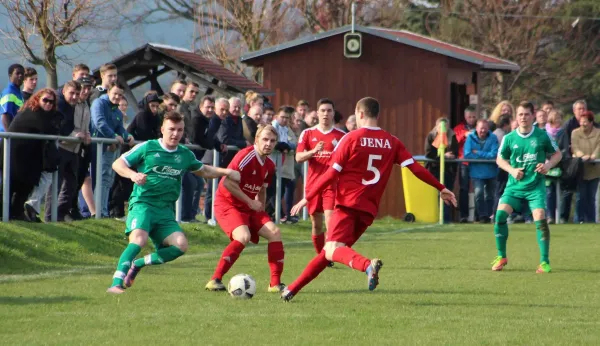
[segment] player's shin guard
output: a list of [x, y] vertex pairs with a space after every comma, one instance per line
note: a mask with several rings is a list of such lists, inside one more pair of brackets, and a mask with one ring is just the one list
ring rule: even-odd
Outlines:
[[353, 269], [365, 272], [370, 264], [370, 260], [359, 254], [351, 248], [346, 246], [338, 248], [334, 250], [332, 258], [334, 262], [342, 263]]
[[245, 247], [245, 245], [237, 240], [233, 240], [224, 250], [221, 258], [218, 263], [214, 273], [211, 279], [216, 279], [221, 280], [224, 275], [226, 274], [233, 265]]
[[130, 242], [123, 252], [118, 262], [116, 271], [113, 277], [113, 281], [111, 286], [123, 286], [123, 280], [130, 268], [132, 262], [141, 250], [141, 247], [138, 245]]
[[281, 241], [271, 242], [268, 245], [268, 261], [270, 269], [271, 275], [270, 284], [271, 288], [280, 284], [280, 280], [284, 267], [284, 250], [283, 245]]
[[325, 235], [326, 234], [322, 233], [317, 235], [312, 235], [312, 239], [313, 245], [315, 249], [317, 254], [319, 254], [322, 250], [324, 246], [325, 242]]
[[317, 277], [322, 271], [326, 269], [329, 262], [325, 256], [325, 251], [323, 251], [312, 259], [301, 274], [293, 283], [288, 286], [288, 288], [293, 294], [297, 294], [301, 289]]
[[498, 256], [505, 258], [507, 257], [506, 252], [506, 245], [509, 233], [508, 228], [507, 221], [508, 217], [508, 213], [502, 210], [497, 210], [496, 213], [495, 223], [494, 230], [496, 242], [496, 246], [498, 251]]
[[535, 221], [537, 237], [537, 241], [540, 249], [540, 263], [545, 262], [550, 264], [549, 258], [549, 254], [550, 234], [549, 228], [546, 220], [538, 220], [540, 221]]
[[185, 253], [177, 247], [173, 245], [172, 246], [161, 248], [154, 253], [145, 256], [134, 261], [134, 265], [139, 268], [141, 268], [147, 265], [159, 265], [168, 262], [172, 261]]

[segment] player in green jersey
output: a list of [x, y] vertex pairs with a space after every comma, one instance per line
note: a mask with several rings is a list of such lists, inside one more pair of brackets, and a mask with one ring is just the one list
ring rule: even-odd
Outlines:
[[[184, 117], [176, 112], [169, 112], [164, 116], [161, 128], [162, 138], [137, 145], [114, 162], [112, 167], [119, 175], [132, 180], [135, 184], [130, 198], [125, 232], [129, 237], [129, 243], [119, 259], [112, 284], [107, 292], [115, 294], [123, 293], [125, 288], [131, 286], [140, 269], [145, 266], [162, 264], [173, 260], [184, 254], [188, 246], [187, 239], [175, 219], [175, 204], [180, 194], [182, 177], [188, 170], [201, 177], [210, 179], [224, 176], [239, 183], [240, 175], [238, 171], [203, 165], [188, 148], [179, 144], [184, 131]], [[147, 242], [149, 237], [152, 241], [157, 251], [133, 261]]]
[[[545, 198], [546, 194], [545, 183], [545, 174], [553, 167], [559, 163], [562, 157], [561, 153], [545, 131], [533, 125], [534, 117], [534, 106], [528, 102], [521, 102], [517, 108], [516, 117], [519, 127], [504, 137], [500, 146], [497, 161], [499, 167], [509, 173], [509, 179], [497, 209], [494, 229], [498, 254], [492, 263], [492, 270], [500, 272], [507, 264], [506, 246], [508, 235], [507, 217], [515, 210], [519, 211], [524, 203], [527, 202], [532, 212], [536, 227], [537, 239], [540, 250], [541, 260], [536, 273], [549, 273], [551, 270], [549, 258], [549, 252], [550, 234], [545, 213]], [[546, 159], [550, 155], [550, 159]]]

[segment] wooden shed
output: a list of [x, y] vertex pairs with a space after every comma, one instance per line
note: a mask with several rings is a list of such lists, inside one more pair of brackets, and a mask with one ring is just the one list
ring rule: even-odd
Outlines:
[[[271, 98], [274, 105], [294, 104], [301, 99], [306, 99], [313, 107], [319, 98], [326, 97], [333, 99], [336, 107], [345, 117], [353, 113], [356, 102], [362, 97], [369, 96], [377, 98], [381, 102], [380, 126], [398, 137], [415, 156], [423, 154], [426, 135], [434, 126], [436, 119], [440, 117], [450, 117], [453, 126], [462, 120], [464, 110], [469, 104], [469, 93], [476, 95], [478, 75], [481, 71], [500, 72], [519, 71], [519, 66], [515, 63], [410, 32], [371, 27], [355, 26], [355, 31], [362, 34], [362, 55], [358, 58], [345, 58], [344, 53], [344, 34], [351, 31], [350, 25], [246, 54], [241, 58], [244, 63], [263, 69], [263, 86], [276, 93]], [[398, 167], [390, 180], [380, 208], [380, 216], [402, 217], [405, 211], [400, 171]]]
[[[206, 95], [217, 93], [226, 97], [243, 95], [247, 90], [254, 90], [265, 95], [273, 95], [271, 91], [244, 76], [237, 74], [218, 64], [196, 53], [184, 48], [153, 43], [148, 43], [108, 62], [117, 66], [119, 80], [125, 87], [125, 95], [128, 99], [130, 107], [134, 108], [136, 112], [138, 103], [132, 91], [139, 87], [145, 86], [144, 90], [155, 90], [162, 96], [164, 92], [157, 78], [170, 71], [176, 72], [179, 78], [192, 80], [200, 85]], [[100, 66], [91, 73], [100, 82]]]

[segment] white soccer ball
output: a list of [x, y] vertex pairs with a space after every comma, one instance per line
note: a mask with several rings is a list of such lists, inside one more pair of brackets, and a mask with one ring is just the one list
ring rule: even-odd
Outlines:
[[256, 283], [253, 277], [247, 274], [237, 274], [230, 279], [228, 286], [228, 291], [230, 295], [234, 298], [243, 299], [249, 299], [253, 297], [256, 292]]

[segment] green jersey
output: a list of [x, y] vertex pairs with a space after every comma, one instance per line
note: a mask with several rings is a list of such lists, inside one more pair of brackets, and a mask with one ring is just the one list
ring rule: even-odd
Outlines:
[[547, 155], [555, 153], [559, 149], [549, 137], [545, 131], [535, 126], [534, 126], [529, 134], [521, 134], [518, 128], [504, 136], [499, 151], [499, 156], [503, 159], [507, 160], [513, 168], [523, 168], [524, 175], [521, 180], [516, 180], [511, 174], [509, 177], [507, 188], [526, 191], [534, 189], [540, 184], [545, 183], [545, 175], [534, 172], [538, 163], [545, 163]]
[[184, 146], [179, 144], [175, 150], [169, 150], [163, 146], [161, 138], [157, 140], [151, 140], [137, 145], [129, 151], [122, 155], [121, 157], [129, 167], [147, 175], [146, 182], [143, 186], [135, 184], [129, 201], [130, 207], [137, 203], [144, 203], [159, 208], [167, 208], [172, 209], [180, 194], [182, 176], [188, 171], [197, 171], [203, 168], [203, 164], [195, 158], [194, 153]]

